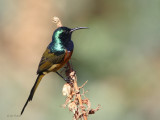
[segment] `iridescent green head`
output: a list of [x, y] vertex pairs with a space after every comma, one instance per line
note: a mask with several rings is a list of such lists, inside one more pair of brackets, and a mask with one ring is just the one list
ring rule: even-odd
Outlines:
[[56, 29], [53, 34], [52, 39], [53, 40], [59, 39], [63, 42], [65, 42], [69, 40], [71, 40], [71, 36], [73, 32], [73, 31], [81, 29], [87, 29], [87, 27], [79, 27], [71, 29], [72, 28], [64, 27], [60, 27]]

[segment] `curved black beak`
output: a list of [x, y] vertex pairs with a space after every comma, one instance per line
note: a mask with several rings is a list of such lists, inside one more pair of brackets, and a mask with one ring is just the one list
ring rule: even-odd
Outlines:
[[79, 27], [71, 29], [70, 33], [71, 32], [72, 32], [76, 30], [83, 29], [88, 29], [88, 27]]

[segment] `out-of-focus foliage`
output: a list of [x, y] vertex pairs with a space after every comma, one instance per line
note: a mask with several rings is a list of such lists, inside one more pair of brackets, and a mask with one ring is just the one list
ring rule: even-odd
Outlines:
[[56, 29], [56, 25], [51, 22], [51, 18], [54, 16], [58, 16], [62, 21], [64, 26], [71, 27], [71, 28], [81, 26], [89, 27], [89, 30], [80, 30], [75, 32], [72, 37], [75, 45], [74, 53], [72, 59], [74, 68], [77, 72], [79, 85], [83, 84], [86, 80], [90, 80], [84, 88], [89, 90], [88, 96], [92, 104], [92, 107], [96, 107], [98, 103], [102, 105], [102, 109], [94, 115], [89, 117], [90, 120], [160, 120], [160, 93], [159, 95], [160, 88], [160, 22], [160, 0], [75, 0], [0, 0], [0, 75], [1, 79], [0, 86], [0, 119], [4, 120], [8, 119], [35, 120], [64, 120], [68, 120], [72, 118], [72, 113], [61, 107], [65, 100], [61, 92], [64, 81], [54, 73], [50, 73], [44, 77], [34, 96], [33, 101], [29, 103], [24, 113], [20, 118], [15, 116], [21, 113], [20, 112], [36, 79], [36, 72], [39, 61], [44, 50], [51, 40], [52, 33]]

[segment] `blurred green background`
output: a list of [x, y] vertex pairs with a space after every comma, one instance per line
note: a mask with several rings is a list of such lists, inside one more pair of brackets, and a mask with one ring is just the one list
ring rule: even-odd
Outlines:
[[72, 120], [72, 113], [60, 106], [65, 102], [65, 98], [62, 94], [62, 86], [64, 85], [64, 81], [54, 73], [51, 73], [45, 76], [41, 82], [36, 92], [32, 102], [29, 103], [22, 117], [16, 117], [20, 112], [28, 97], [30, 91], [36, 79], [36, 71], [42, 54], [51, 40], [52, 34], [56, 28], [55, 24], [51, 22], [52, 16], [58, 16], [62, 21], [63, 25], [71, 28], [78, 27], [89, 27], [89, 30], [80, 30], [75, 32], [72, 37], [75, 45], [74, 53], [72, 57], [72, 60], [74, 68], [77, 72], [78, 78], [78, 84], [81, 85], [88, 79], [88, 83], [84, 88], [90, 92], [85, 95], [90, 99], [93, 109], [100, 103], [103, 108], [94, 115], [89, 116], [89, 120], [160, 120], [160, 39], [160, 0], [75, 0], [4, 0], [0, 0], [0, 78], [0, 120], [46, 120]]

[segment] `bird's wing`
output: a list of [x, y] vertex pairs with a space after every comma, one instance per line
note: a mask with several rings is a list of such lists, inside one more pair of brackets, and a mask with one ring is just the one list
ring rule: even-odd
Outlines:
[[52, 65], [61, 63], [63, 60], [65, 56], [65, 51], [58, 54], [53, 54], [55, 53], [49, 52], [51, 51], [47, 48], [43, 55], [39, 64], [38, 71], [37, 69], [37, 74], [39, 74], [48, 70]]

